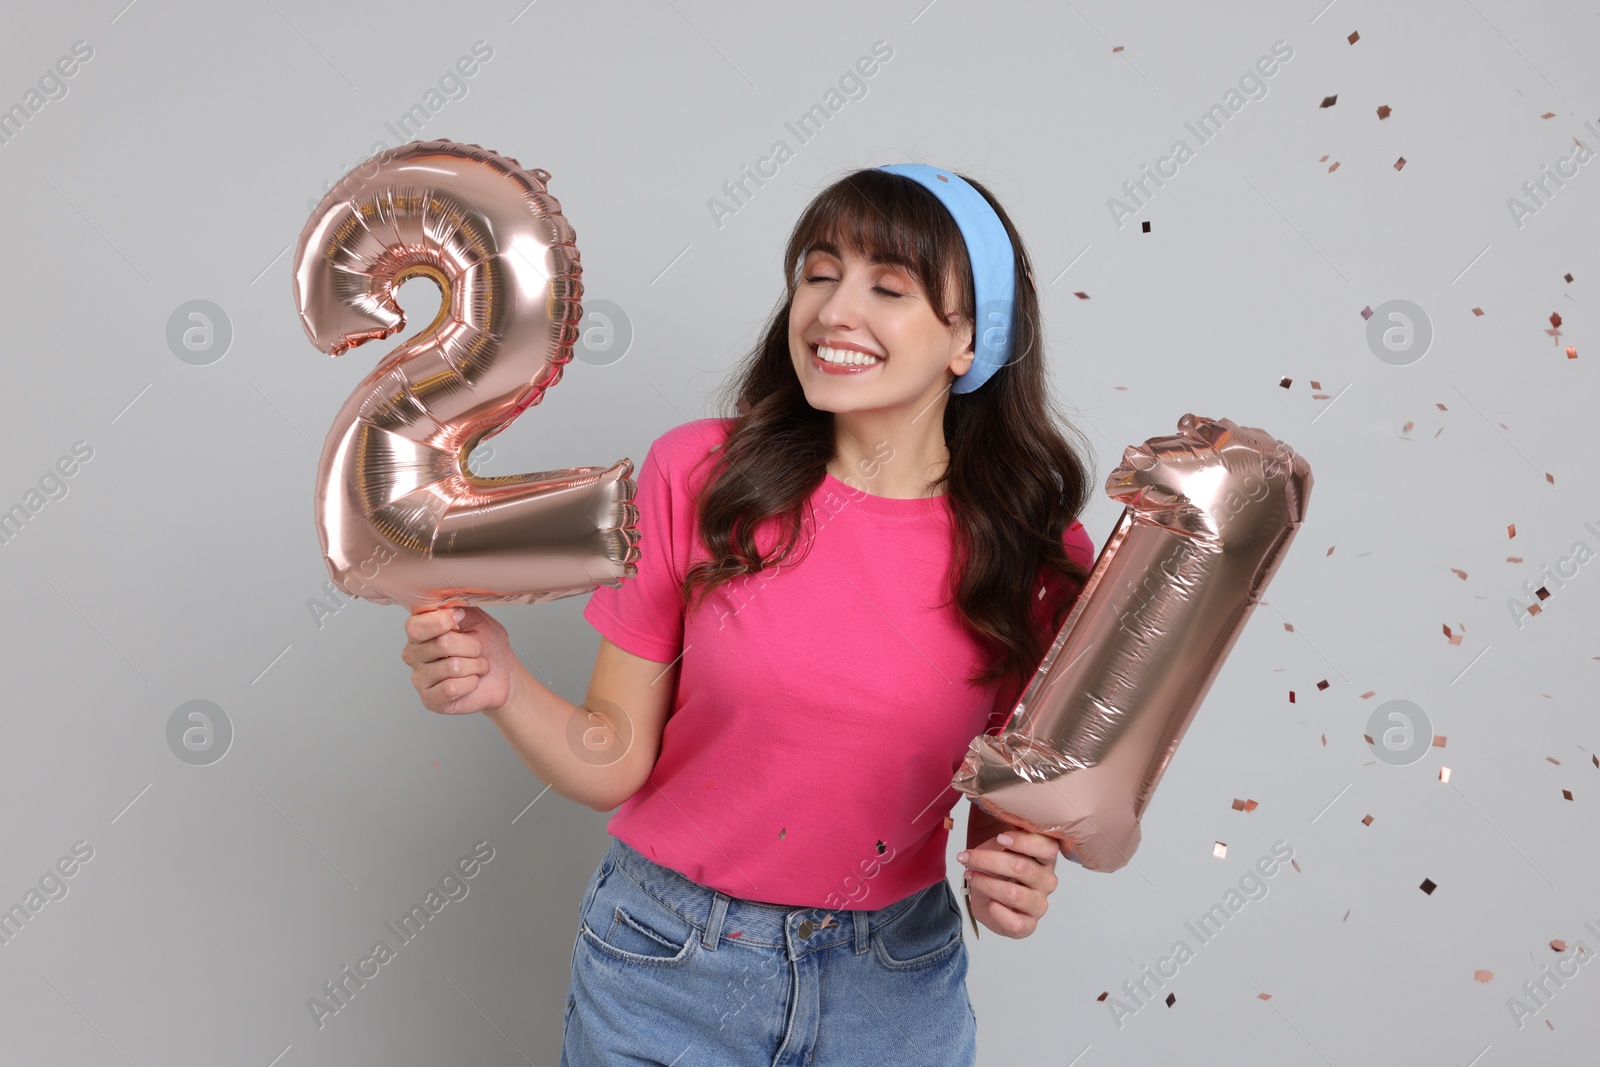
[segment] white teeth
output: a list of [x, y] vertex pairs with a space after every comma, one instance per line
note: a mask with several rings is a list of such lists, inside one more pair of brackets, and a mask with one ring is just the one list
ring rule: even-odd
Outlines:
[[825, 346], [819, 346], [817, 350], [819, 357], [830, 363], [845, 365], [870, 365], [882, 362], [881, 358], [850, 350], [843, 350], [835, 349]]

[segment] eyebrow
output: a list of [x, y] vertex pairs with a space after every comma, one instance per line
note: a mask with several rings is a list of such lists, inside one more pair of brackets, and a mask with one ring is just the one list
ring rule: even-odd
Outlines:
[[[899, 267], [909, 269], [911, 265], [899, 259], [887, 257], [880, 253], [874, 253], [867, 257], [869, 263]], [[806, 251], [807, 255], [818, 252], [831, 255], [837, 258], [843, 258], [838, 247], [829, 242], [819, 242], [810, 246]]]

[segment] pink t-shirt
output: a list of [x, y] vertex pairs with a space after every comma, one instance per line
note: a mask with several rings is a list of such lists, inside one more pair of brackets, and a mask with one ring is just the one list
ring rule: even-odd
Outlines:
[[[973, 737], [999, 729], [1021, 692], [1015, 683], [973, 687], [964, 680], [983, 661], [980, 647], [963, 630], [954, 606], [938, 604], [953, 555], [947, 497], [894, 499], [865, 494], [827, 473], [815, 492], [792, 562], [725, 583], [688, 618], [678, 590], [689, 565], [710, 556], [697, 534], [694, 503], [735, 419], [705, 418], [674, 427], [655, 440], [636, 474], [641, 558], [636, 577], [594, 591], [582, 614], [624, 651], [665, 664], [682, 660], [657, 763], [645, 784], [610, 816], [607, 831], [655, 861], [731, 896], [794, 907], [872, 910], [894, 903], [945, 877], [946, 817], [962, 794], [949, 785]], [[1081, 524], [1073, 522], [1064, 537], [1069, 554], [1090, 568], [1096, 549]], [[1037, 608], [1041, 624], [1059, 596], [1077, 597], [1076, 586], [1059, 587], [1052, 577]], [[757, 543], [768, 557], [780, 539], [776, 519], [757, 527]]]

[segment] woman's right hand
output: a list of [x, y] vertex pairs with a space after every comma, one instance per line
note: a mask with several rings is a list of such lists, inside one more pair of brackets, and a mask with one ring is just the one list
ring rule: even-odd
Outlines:
[[440, 608], [414, 613], [406, 620], [407, 641], [400, 658], [412, 668], [411, 680], [426, 708], [440, 714], [468, 714], [481, 711], [498, 711], [507, 704], [512, 694], [514, 671], [519, 665], [503, 625], [477, 607], [448, 605]]

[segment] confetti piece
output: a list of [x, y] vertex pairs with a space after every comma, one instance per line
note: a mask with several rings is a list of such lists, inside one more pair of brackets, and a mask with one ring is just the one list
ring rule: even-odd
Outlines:
[[1403, 156], [1398, 158], [1393, 166], [1397, 171], [1402, 170], [1406, 163], [1406, 160]]
[[1297, 859], [1291, 857], [1291, 864], [1295, 870], [1299, 873], [1301, 872], [1301, 869]]
[[1510, 556], [1506, 557], [1506, 562], [1519, 564], [1525, 562], [1523, 557]]
[[1463, 581], [1467, 580], [1468, 576], [1467, 572], [1461, 569], [1453, 567], [1449, 569]]
[[1319, 382], [1312, 380], [1309, 384], [1313, 390], [1321, 390], [1322, 388]]
[[1104, 991], [1096, 998], [1097, 1002], [1102, 1002], [1108, 997], [1109, 993], [1108, 991]]
[[1319, 108], [1325, 108], [1333, 106], [1337, 99], [1337, 94], [1323, 98]]
[[884, 841], [878, 840], [875, 845], [877, 853], [881, 855], [888, 849]]
[[1474, 315], [1480, 317], [1486, 313], [1479, 307], [1475, 307], [1471, 309]]
[[1576, 348], [1571, 346], [1566, 348], [1566, 355], [1568, 359], [1576, 359], [1577, 355]]
[[1564, 274], [1564, 280], [1569, 283], [1571, 283], [1573, 279], [1573, 275], [1570, 273]]
[[1403, 429], [1403, 433], [1408, 433], [1411, 431], [1415, 424], [1412, 420], [1405, 423]]
[[1563, 789], [1562, 792], [1564, 799], [1571, 801], [1573, 800], [1573, 795], [1570, 790]]
[[1321, 743], [1323, 747], [1326, 747], [1327, 743], [1326, 735], [1324, 733], [1321, 737]]
[[1293, 625], [1287, 622], [1284, 622], [1283, 625], [1286, 632], [1294, 632]]
[[[783, 840], [786, 836], [786, 827], [781, 828], [778, 836], [779, 840]], [[947, 816], [946, 821], [946, 829], [950, 828], [951, 821]]]
[[1550, 484], [1554, 484], [1554, 479], [1552, 474], [1546, 472], [1545, 476], [1547, 480]]
[[1448, 783], [1450, 779], [1451, 769], [1445, 766], [1441, 766], [1439, 773], [1439, 779], [1441, 782]]
[[1370, 745], [1375, 745], [1376, 743], [1372, 737], [1368, 734], [1363, 734], [1364, 740]]
[[1340, 922], [1347, 921], [1350, 911], [1348, 908]]
[[1592, 760], [1597, 768], [1600, 768], [1600, 756], [1591, 756]]
[[1493, 977], [1493, 972], [1485, 969], [1478, 969], [1474, 971], [1474, 979], [1479, 982], [1487, 984]]
[[1151, 231], [1151, 225], [1150, 221], [1146, 220], [1141, 223], [1141, 232], [1147, 233]]
[[1328, 173], [1332, 173], [1333, 171], [1337, 170], [1340, 165], [1339, 161], [1335, 161], [1334, 163], [1330, 165], [1328, 169]]
[[1434, 890], [1437, 886], [1431, 879], [1425, 878], [1419, 887], [1426, 894], [1431, 895]]
[[1289, 701], [1291, 704], [1296, 703], [1295, 691], [1291, 690], [1289, 692]]
[[1125, 46], [1119, 45], [1112, 48], [1113, 53], [1121, 52]]
[[1215, 841], [1213, 849], [1213, 856], [1216, 858], [1225, 858], [1227, 849], [1227, 845], [1219, 841]]
[[1266, 993], [1262, 992], [1257, 995], [1258, 999], [1266, 1001], [1271, 999], [1271, 994]]
[[1360, 697], [1362, 699], [1368, 699], [1375, 695], [1375, 691], [1370, 690], [1361, 694]]
[[1442, 748], [1446, 747], [1446, 735], [1434, 735], [1432, 739], [1432, 747], [1437, 747]]
[[1549, 320], [1552, 326], [1558, 329], [1562, 324], [1562, 318], [1558, 312], [1552, 312], [1549, 318]]
[[1370, 306], [1370, 305], [1363, 308], [1361, 312], [1362, 319], [1370, 319], [1374, 313]]
[[943, 821], [944, 828], [948, 830], [953, 828], [954, 824], [954, 821], [952, 817], [946, 816]]
[[1169, 993], [1168, 997], [1165, 1000], [1166, 1005], [1170, 1008], [1175, 1002], [1175, 993]]
[[1336, 546], [1329, 546], [1329, 547], [1325, 554], [1325, 558], [1332, 555], [1334, 551]]
[[437, 760], [432, 760], [433, 765], [436, 770], [440, 770], [439, 764]]
[[1252, 811], [1259, 806], [1257, 802], [1252, 799], [1245, 799], [1235, 798], [1232, 802], [1232, 806], [1233, 810], [1248, 812]]
[[738, 938], [742, 936], [742, 931], [737, 931], [730, 934], [729, 935], [730, 938]]
[[1387, 105], [1381, 105], [1377, 110], [1377, 114], [1380, 120], [1386, 119], [1392, 112], [1392, 108]]
[[1557, 953], [1564, 953], [1567, 949], [1567, 945], [1563, 940], [1555, 939], [1550, 942], [1550, 948]]
[[1325, 679], [1317, 682], [1317, 687], [1319, 691], [1324, 690], [1329, 687], [1329, 682]]
[[1553, 757], [1548, 757], [1547, 755], [1546, 759], [1550, 762], [1555, 765], [1560, 765], [1560, 760]]
[[1554, 117], [1555, 113], [1551, 112], [1547, 112], [1539, 116], [1543, 119], [1548, 119]]
[[1370, 826], [1374, 820], [1373, 816], [1367, 814], [1361, 820], [1364, 825]]
[[1282, 388], [1289, 389], [1292, 383], [1292, 379], [1285, 377], [1280, 379], [1279, 383]]
[[1443, 632], [1452, 646], [1460, 645], [1463, 639], [1463, 635], [1457, 635], [1453, 634], [1451, 629], [1447, 624], [1443, 624]]
[[1090, 298], [1088, 294], [1080, 291], [1073, 294], [1080, 299], [1086, 300]]
[[1348, 36], [1347, 40], [1353, 45], [1359, 38], [1359, 33], [1354, 31]]
[[1508, 524], [1508, 538], [1513, 538], [1516, 536], [1515, 529], [1515, 524]]
[[1436, 402], [1436, 407], [1441, 411], [1449, 411], [1443, 403]]

